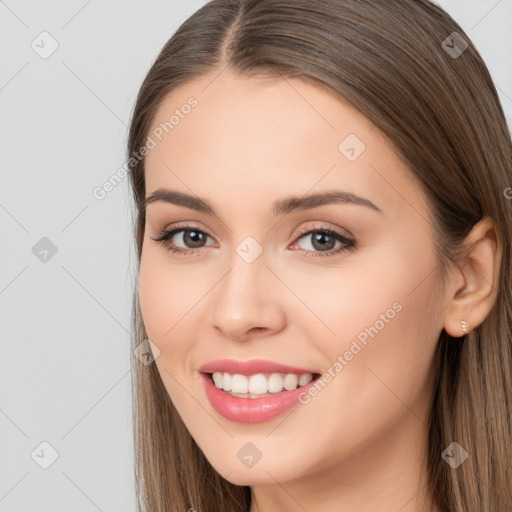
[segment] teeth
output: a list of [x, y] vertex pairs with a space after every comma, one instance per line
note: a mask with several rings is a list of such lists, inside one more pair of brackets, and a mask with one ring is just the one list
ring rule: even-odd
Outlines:
[[238, 374], [234, 374], [232, 377], [231, 386], [231, 391], [239, 393], [247, 393], [249, 390], [249, 385], [247, 377], [243, 375]]
[[284, 389], [290, 391], [294, 390], [298, 387], [306, 385], [313, 380], [313, 375], [309, 373], [299, 375], [295, 374], [284, 374], [280, 373], [264, 374], [257, 374], [249, 376], [238, 374], [230, 374], [226, 372], [214, 372], [212, 375], [213, 382], [218, 388], [228, 392], [232, 395], [253, 398], [269, 393], [276, 393], [280, 392]]
[[232, 376], [229, 374], [226, 373], [223, 375], [222, 388], [227, 391], [231, 391], [232, 387]]
[[[267, 380], [264, 374], [258, 374], [257, 375], [253, 375], [249, 377], [248, 382], [248, 392], [255, 394], [262, 394], [268, 392], [267, 385]], [[247, 378], [244, 376], [240, 375], [241, 378], [242, 376], [246, 382]], [[240, 393], [242, 391], [236, 390]]]

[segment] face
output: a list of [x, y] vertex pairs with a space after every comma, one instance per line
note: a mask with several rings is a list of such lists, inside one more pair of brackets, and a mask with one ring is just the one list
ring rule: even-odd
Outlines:
[[[429, 205], [407, 167], [368, 119], [330, 93], [298, 79], [240, 78], [226, 71], [219, 76], [199, 79], [175, 89], [160, 106], [150, 132], [154, 143], [146, 158], [146, 196], [148, 200], [139, 279], [140, 306], [147, 335], [159, 352], [155, 362], [172, 401], [191, 434], [214, 468], [234, 484], [245, 485], [292, 481], [320, 476], [326, 483], [346, 472], [365, 471], [392, 449], [398, 461], [423, 445], [432, 386], [432, 358], [443, 323], [444, 297], [439, 293]], [[251, 381], [253, 397], [233, 396], [211, 383], [209, 362], [231, 360], [217, 367], [219, 385], [242, 393]], [[262, 365], [261, 360], [294, 368]], [[253, 367], [241, 364], [257, 360]], [[256, 395], [265, 388], [267, 397]], [[268, 379], [250, 376], [263, 373]]]

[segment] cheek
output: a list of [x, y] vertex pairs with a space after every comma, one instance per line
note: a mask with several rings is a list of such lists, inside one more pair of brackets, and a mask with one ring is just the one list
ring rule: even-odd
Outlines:
[[139, 272], [139, 303], [143, 321], [148, 336], [162, 351], [166, 339], [170, 338], [173, 331], [173, 326], [177, 321], [176, 316], [180, 309], [179, 302], [183, 303], [183, 291], [179, 281], [179, 273], [171, 270], [165, 262], [165, 256], [160, 255], [158, 251], [144, 248], [142, 255]]
[[142, 259], [139, 274], [139, 288], [138, 292], [140, 308], [145, 328], [149, 338], [153, 341], [160, 347], [163, 338], [170, 325], [164, 326], [165, 311], [172, 311], [171, 295], [163, 292], [166, 288], [166, 278], [161, 274], [159, 265], [151, 264], [153, 265], [146, 264]]
[[187, 348], [191, 334], [184, 331], [187, 327], [185, 312], [190, 309], [189, 300], [185, 299], [179, 272], [171, 269], [166, 259], [156, 252], [152, 254], [148, 250], [141, 259], [139, 274], [139, 303], [143, 322], [148, 337], [158, 348], [160, 352], [155, 362], [169, 396], [178, 409], [187, 404], [180, 404], [185, 398], [181, 383], [185, 381], [184, 370], [188, 359]]
[[196, 319], [204, 317], [205, 296], [213, 285], [211, 276], [202, 275], [200, 270], [192, 270], [177, 263], [171, 263], [167, 252], [158, 248], [147, 247], [143, 250], [139, 272], [138, 298], [143, 322], [148, 337], [160, 350], [159, 356], [155, 361], [169, 394], [173, 400], [179, 399], [184, 392], [179, 383], [190, 377], [188, 373], [191, 367], [190, 359], [192, 346], [191, 340], [198, 338], [198, 328], [201, 324]]
[[[186, 313], [193, 303], [195, 294], [199, 293], [199, 289], [191, 286], [190, 281], [186, 279], [187, 274], [180, 270], [179, 266], [170, 264], [167, 253], [160, 249], [147, 248], [143, 250], [139, 273], [139, 282], [138, 293], [141, 312], [148, 336], [158, 344], [171, 339], [174, 332], [180, 327], [177, 323]], [[194, 283], [199, 285], [199, 280]]]
[[375, 375], [367, 370], [373, 368], [385, 375], [390, 385], [394, 383], [405, 391], [426, 377], [442, 324], [442, 305], [435, 289], [435, 257], [428, 247], [411, 244], [400, 246], [391, 242], [382, 244], [374, 250], [367, 250], [349, 258], [337, 268], [325, 268], [316, 272], [313, 280], [311, 273], [288, 270], [283, 280], [294, 283], [294, 291], [303, 301], [311, 312], [300, 326], [308, 331], [308, 336], [321, 350], [327, 365], [333, 365], [341, 355], [346, 362], [342, 368], [338, 365], [331, 371], [345, 374], [345, 378], [355, 385], [372, 386], [382, 386]]
[[[434, 257], [414, 258], [414, 250], [382, 250], [367, 259], [359, 272], [355, 269], [339, 278], [336, 287], [336, 279], [332, 280], [329, 289], [333, 291], [324, 295], [324, 320], [337, 334], [324, 344], [328, 360], [334, 363], [342, 355], [343, 363], [332, 370], [343, 375], [342, 392], [358, 389], [358, 400], [364, 395], [366, 410], [381, 410], [384, 417], [393, 410], [398, 413], [406, 404], [412, 404], [424, 399], [428, 390], [431, 364], [442, 324], [442, 304], [437, 296], [435, 274], [431, 271], [436, 267]], [[355, 409], [362, 406], [354, 403]]]
[[[330, 420], [323, 425], [326, 439], [337, 439], [343, 430], [343, 439], [333, 457], [339, 457], [339, 453], [360, 449], [365, 440], [377, 438], [401, 417], [420, 425], [418, 418], [426, 422], [432, 384], [430, 369], [439, 333], [435, 327], [439, 319], [438, 311], [430, 308], [436, 296], [434, 275], [424, 278], [435, 266], [425, 265], [395, 253], [387, 259], [380, 250], [378, 258], [364, 261], [364, 272], [351, 268], [351, 272], [340, 272], [339, 277], [315, 279], [315, 292], [308, 295], [308, 306], [319, 315], [335, 334], [323, 328], [316, 318], [301, 324], [303, 329], [309, 329], [309, 337], [322, 352], [325, 363], [324, 377], [326, 385], [303, 411], [304, 417], [321, 417], [328, 406], [332, 411]], [[311, 278], [303, 280], [301, 293], [306, 292], [308, 281], [311, 291]], [[290, 434], [299, 436], [301, 427], [297, 426]], [[320, 338], [313, 333], [324, 332]], [[338, 404], [331, 408], [328, 404]]]

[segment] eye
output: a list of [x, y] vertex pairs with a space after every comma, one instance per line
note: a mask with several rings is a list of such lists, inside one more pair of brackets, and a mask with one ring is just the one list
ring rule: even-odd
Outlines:
[[[309, 238], [309, 246], [313, 249], [304, 249], [307, 255], [314, 257], [333, 256], [347, 250], [354, 251], [357, 247], [356, 241], [347, 237], [333, 229], [321, 227], [315, 227], [313, 228], [305, 228], [300, 231], [297, 240], [307, 239]], [[337, 248], [335, 243], [339, 244]]]
[[[300, 241], [304, 239], [310, 238], [309, 249], [302, 249], [308, 257], [329, 256], [333, 256], [347, 250], [354, 251], [357, 247], [356, 241], [347, 237], [335, 230], [323, 227], [309, 227], [300, 230], [294, 239]], [[163, 230], [158, 237], [152, 239], [157, 242], [161, 243], [168, 251], [178, 255], [196, 255], [202, 252], [201, 249], [205, 247], [206, 240], [211, 237], [203, 231], [188, 225], [176, 226], [169, 230]], [[178, 242], [185, 246], [184, 248], [175, 244]], [[290, 247], [296, 248], [297, 242]]]
[[[197, 254], [199, 249], [203, 247], [206, 240], [209, 236], [205, 232], [191, 226], [185, 225], [177, 226], [170, 230], [163, 230], [158, 237], [152, 239], [157, 242], [161, 243], [166, 249], [173, 253], [181, 255]], [[185, 245], [185, 248], [181, 248], [174, 243], [173, 239], [177, 241], [181, 240], [181, 244]], [[179, 232], [181, 236], [176, 236]]]

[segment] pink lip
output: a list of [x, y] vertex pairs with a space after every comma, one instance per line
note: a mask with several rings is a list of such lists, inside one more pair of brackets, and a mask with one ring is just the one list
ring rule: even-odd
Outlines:
[[[308, 388], [314, 385], [318, 379], [315, 379], [305, 386], [299, 387], [295, 390], [291, 391], [284, 390], [272, 396], [252, 399], [232, 396], [223, 390], [218, 388], [213, 382], [209, 374], [200, 373], [204, 385], [206, 394], [211, 404], [217, 412], [230, 421], [241, 423], [261, 423], [275, 418], [299, 403], [299, 395], [302, 393], [307, 393]], [[305, 371], [304, 373], [314, 373]]]
[[313, 374], [321, 372], [314, 370], [294, 367], [271, 361], [259, 359], [255, 359], [247, 361], [238, 361], [231, 359], [223, 359], [210, 362], [200, 367], [198, 371], [203, 373], [226, 372], [232, 374], [252, 375], [260, 373], [291, 373], [300, 374], [311, 373]]

